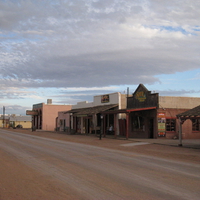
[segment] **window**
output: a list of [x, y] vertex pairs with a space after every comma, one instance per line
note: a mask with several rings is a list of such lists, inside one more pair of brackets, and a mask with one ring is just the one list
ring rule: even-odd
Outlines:
[[144, 118], [140, 116], [135, 116], [133, 120], [133, 129], [135, 130], [139, 130], [143, 131], [144, 129]]
[[166, 131], [176, 131], [176, 119], [166, 119]]
[[192, 119], [192, 131], [200, 131], [200, 123], [198, 119]]

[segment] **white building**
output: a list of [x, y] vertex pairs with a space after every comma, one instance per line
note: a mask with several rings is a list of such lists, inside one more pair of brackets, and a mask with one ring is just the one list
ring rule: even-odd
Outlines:
[[102, 114], [102, 112], [112, 110], [125, 109], [126, 107], [126, 95], [118, 92], [114, 93], [106, 94], [95, 96], [94, 95], [93, 102], [89, 102], [85, 101], [83, 102], [79, 102], [75, 105], [72, 106], [72, 110], [67, 112], [70, 112], [70, 127], [79, 133], [96, 133], [101, 130], [100, 129], [103, 120], [104, 127], [102, 128], [107, 129], [111, 124], [114, 128], [113, 134], [119, 135], [120, 133], [119, 120], [123, 119], [124, 118], [124, 114], [117, 114], [117, 118], [116, 116], [115, 118], [113, 114]]

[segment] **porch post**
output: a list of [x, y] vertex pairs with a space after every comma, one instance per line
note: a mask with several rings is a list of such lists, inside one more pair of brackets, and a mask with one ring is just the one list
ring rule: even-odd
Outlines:
[[180, 116], [179, 118], [179, 142], [178, 146], [182, 146], [182, 124]]
[[72, 118], [74, 119], [73, 123], [73, 128], [75, 131], [76, 133], [77, 131], [77, 117], [76, 116]]
[[94, 132], [96, 136], [96, 134], [97, 130], [96, 132], [97, 126], [97, 114], [95, 112], [94, 117]]
[[71, 131], [72, 127], [72, 121], [71, 116], [72, 118], [72, 113], [69, 113], [69, 131]]
[[130, 138], [129, 137], [129, 114], [131, 113], [126, 113], [126, 139]]
[[101, 114], [100, 118], [101, 116], [101, 125], [99, 139], [101, 140], [103, 133], [104, 122], [103, 124], [104, 118], [103, 120], [104, 116]]
[[116, 122], [117, 118], [117, 114], [114, 114], [114, 135], [116, 139], [117, 137], [117, 120]]
[[105, 138], [106, 134], [106, 122], [105, 124], [106, 120], [105, 118], [106, 118], [104, 114], [103, 115], [103, 135]]

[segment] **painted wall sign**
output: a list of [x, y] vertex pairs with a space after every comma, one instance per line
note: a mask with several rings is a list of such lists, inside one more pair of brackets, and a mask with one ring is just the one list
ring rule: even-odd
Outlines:
[[133, 94], [132, 96], [128, 96], [127, 99], [127, 107], [128, 109], [139, 108], [154, 107], [158, 107], [158, 93], [155, 93], [151, 94], [151, 91], [148, 91], [143, 84], [140, 84]]
[[101, 103], [108, 103], [109, 101], [109, 95], [102, 95], [101, 98]]
[[164, 138], [166, 131], [166, 118], [165, 113], [158, 113], [157, 117], [158, 121], [158, 136], [161, 136], [159, 137], [163, 136]]
[[146, 99], [146, 93], [145, 95], [144, 91], [139, 91], [138, 93], [137, 91], [135, 98], [140, 102], [144, 102]]

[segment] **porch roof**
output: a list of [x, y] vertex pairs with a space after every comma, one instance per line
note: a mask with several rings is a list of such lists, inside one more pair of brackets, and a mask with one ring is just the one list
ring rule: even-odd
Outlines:
[[114, 110], [106, 111], [105, 111], [101, 113], [108, 114], [112, 114], [125, 113], [136, 112], [136, 111], [151, 110], [156, 109], [156, 107], [147, 107], [145, 108], [139, 108], [125, 109]]
[[93, 114], [97, 114], [110, 109], [117, 108], [118, 106], [118, 104], [111, 104], [107, 105], [102, 105], [91, 107], [84, 108], [74, 109], [68, 111], [65, 113], [73, 113], [75, 115], [84, 115]]
[[177, 115], [178, 119], [179, 117], [183, 119], [196, 118], [200, 118], [200, 105], [194, 108], [179, 114]]

